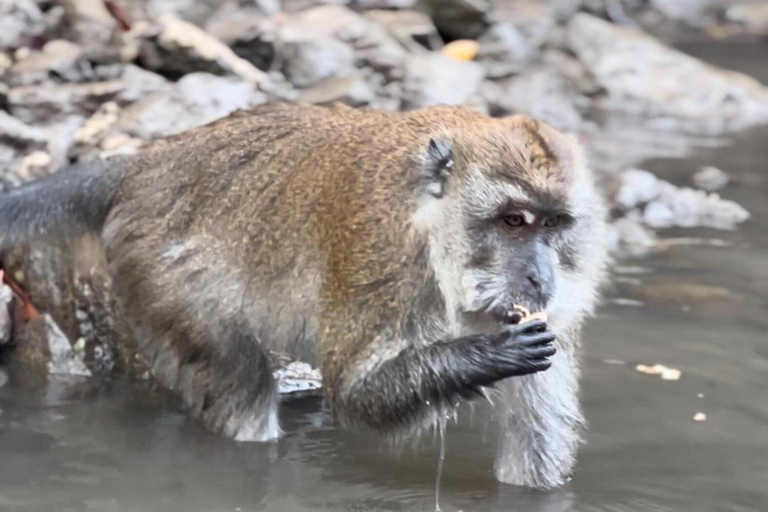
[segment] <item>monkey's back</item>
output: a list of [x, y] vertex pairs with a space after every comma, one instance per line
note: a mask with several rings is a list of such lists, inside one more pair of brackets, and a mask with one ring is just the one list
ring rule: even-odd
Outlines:
[[[135, 324], [146, 327], [148, 339], [167, 331], [169, 341], [181, 338], [178, 334], [196, 325], [202, 313], [213, 322], [227, 322], [238, 316], [247, 318], [268, 349], [290, 352], [313, 363], [317, 360], [315, 342], [325, 313], [336, 304], [364, 301], [390, 303], [377, 314], [394, 315], [408, 291], [394, 288], [403, 282], [403, 272], [418, 273], [420, 269], [414, 263], [423, 249], [408, 228], [420, 158], [432, 132], [441, 126], [462, 125], [487, 119], [463, 109], [444, 107], [404, 114], [329, 108], [279, 105], [240, 112], [205, 127], [153, 143], [144, 153], [126, 164], [124, 178], [103, 232], [118, 298]], [[414, 274], [414, 287], [425, 278]]]

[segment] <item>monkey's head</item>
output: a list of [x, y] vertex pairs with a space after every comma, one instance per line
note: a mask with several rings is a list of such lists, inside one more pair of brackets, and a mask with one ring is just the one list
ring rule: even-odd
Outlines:
[[592, 307], [596, 276], [584, 275], [586, 271], [602, 273], [604, 255], [603, 242], [604, 208], [576, 141], [547, 125], [519, 115], [501, 120], [485, 120], [460, 131], [445, 130], [431, 138], [425, 150], [415, 225], [427, 234], [431, 262], [450, 314], [477, 313], [501, 320], [515, 303], [534, 311], [547, 311], [550, 317], [584, 312]]

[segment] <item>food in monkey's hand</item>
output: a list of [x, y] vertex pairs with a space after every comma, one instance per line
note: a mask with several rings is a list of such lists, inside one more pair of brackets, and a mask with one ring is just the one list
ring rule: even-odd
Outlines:
[[524, 324], [536, 320], [540, 320], [546, 323], [548, 317], [545, 311], [532, 312], [523, 306], [519, 305], [514, 305], [512, 310], [507, 313], [507, 320], [513, 324]]

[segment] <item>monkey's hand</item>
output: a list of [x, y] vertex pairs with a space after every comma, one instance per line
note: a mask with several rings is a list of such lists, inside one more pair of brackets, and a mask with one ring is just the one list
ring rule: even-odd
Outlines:
[[546, 370], [551, 366], [550, 358], [556, 353], [555, 342], [555, 336], [551, 331], [547, 331], [546, 323], [540, 320], [536, 320], [522, 324], [512, 324], [506, 325], [497, 333], [481, 336], [475, 340], [475, 349], [479, 352], [485, 361], [486, 371], [479, 378], [477, 384], [487, 386], [505, 378], [530, 374]]
[[491, 386], [497, 381], [510, 377], [530, 374], [548, 369], [551, 364], [548, 358], [555, 354], [554, 334], [547, 331], [545, 322], [538, 320], [524, 324], [507, 325], [497, 333], [471, 335], [424, 345], [411, 344], [396, 356], [380, 364], [375, 371], [364, 373], [358, 370], [357, 375], [364, 375], [342, 391], [336, 410], [346, 414], [347, 418], [380, 429], [411, 423], [425, 412], [440, 404], [453, 406], [459, 398], [471, 399], [483, 395], [480, 388]]

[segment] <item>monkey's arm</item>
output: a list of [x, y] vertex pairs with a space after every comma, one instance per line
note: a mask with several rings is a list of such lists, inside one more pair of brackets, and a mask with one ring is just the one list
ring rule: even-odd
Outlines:
[[545, 370], [551, 365], [548, 358], [555, 354], [553, 333], [547, 332], [545, 323], [538, 321], [523, 325], [508, 326], [498, 333], [474, 335], [447, 341], [441, 341], [424, 346], [411, 345], [367, 373], [353, 369], [345, 374], [357, 375], [352, 382], [342, 383], [339, 398], [343, 418], [380, 430], [386, 430], [411, 424], [423, 418], [430, 410], [453, 406], [458, 398], [479, 395], [479, 386], [488, 386], [504, 378], [530, 374]]

